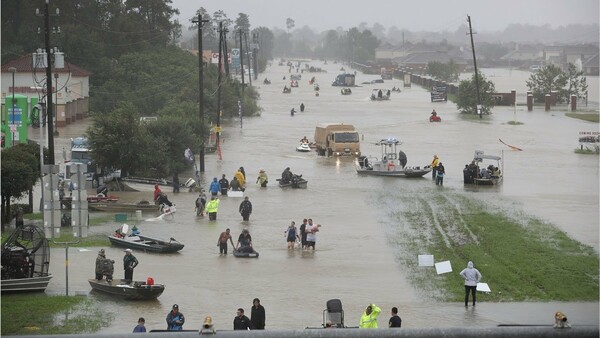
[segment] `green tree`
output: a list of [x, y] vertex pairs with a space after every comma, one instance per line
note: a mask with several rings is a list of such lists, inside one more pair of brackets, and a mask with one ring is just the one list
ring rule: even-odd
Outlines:
[[271, 60], [273, 57], [274, 42], [275, 38], [273, 32], [269, 28], [262, 26], [252, 29], [252, 34], [258, 34], [260, 47], [259, 52], [259, 63], [264, 62], [265, 65], [267, 60]]
[[235, 21], [234, 30], [237, 31], [242, 30], [242, 32], [249, 32], [250, 30], [250, 22], [249, 17], [247, 14], [243, 13], [239, 13], [238, 16]]
[[535, 99], [540, 102], [544, 102], [545, 96], [546, 94], [550, 94], [551, 91], [558, 91], [558, 98], [559, 102], [563, 101], [566, 95], [564, 89], [567, 84], [568, 79], [565, 73], [558, 67], [552, 64], [550, 64], [541, 68], [538, 72], [532, 73], [528, 81], [526, 81], [527, 88], [531, 91]]
[[426, 72], [434, 78], [434, 79], [450, 83], [458, 80], [460, 73], [458, 66], [453, 60], [451, 60], [446, 64], [436, 61], [428, 63]]
[[[470, 80], [464, 80], [460, 82], [458, 95], [456, 104], [461, 113], [472, 114], [477, 114], [477, 105], [479, 104], [477, 101], [477, 91], [475, 77], [474, 73]], [[495, 105], [495, 101], [492, 95], [495, 91], [495, 87], [493, 82], [489, 81], [480, 73], [478, 75], [479, 90], [482, 108], [482, 114], [489, 114], [494, 106]]]
[[575, 95], [579, 98], [585, 97], [588, 87], [586, 78], [583, 71], [584, 70], [578, 71], [574, 64], [569, 63], [568, 68], [566, 74], [567, 79], [566, 94], [567, 103], [571, 95]]
[[288, 35], [289, 34], [291, 29], [292, 30], [295, 26], [295, 21], [292, 19], [291, 18], [287, 18], [286, 21], [286, 26]]
[[19, 144], [3, 150], [2, 154], [1, 169], [1, 201], [2, 213], [1, 217], [3, 226], [11, 221], [11, 209], [10, 204], [11, 198], [19, 199], [32, 190], [40, 176], [39, 145], [33, 144]]
[[[218, 39], [216, 31], [214, 28], [214, 24], [213, 20], [211, 16], [204, 7], [200, 7], [196, 12], [195, 18], [190, 19], [191, 26], [190, 24], [189, 30], [193, 30], [197, 32], [197, 23], [192, 22], [193, 20], [197, 20], [198, 16], [201, 15], [203, 20], [208, 20], [208, 22], [204, 24], [202, 32], [203, 38], [202, 42], [203, 44], [203, 49], [208, 50], [218, 50]], [[193, 44], [192, 45], [197, 46], [197, 33]]]

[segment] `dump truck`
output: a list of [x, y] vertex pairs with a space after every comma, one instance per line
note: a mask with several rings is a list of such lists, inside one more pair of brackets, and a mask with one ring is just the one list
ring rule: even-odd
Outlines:
[[359, 134], [352, 125], [342, 124], [327, 124], [323, 123], [316, 126], [314, 139], [317, 153], [321, 156], [360, 156], [360, 145]]

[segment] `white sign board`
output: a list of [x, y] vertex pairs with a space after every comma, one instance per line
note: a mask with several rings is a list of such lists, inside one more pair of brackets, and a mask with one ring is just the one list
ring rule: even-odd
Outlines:
[[438, 275], [440, 274], [452, 272], [452, 269], [450, 261], [442, 261], [444, 262], [435, 263], [436, 271]]
[[477, 283], [477, 285], [476, 290], [482, 292], [491, 292], [491, 290], [488, 285], [487, 283]]
[[434, 256], [432, 255], [418, 255], [418, 266], [434, 266]]

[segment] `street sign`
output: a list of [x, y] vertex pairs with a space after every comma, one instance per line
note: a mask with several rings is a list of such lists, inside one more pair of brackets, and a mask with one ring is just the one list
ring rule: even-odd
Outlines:
[[239, 60], [240, 54], [240, 49], [238, 48], [234, 48], [232, 49], [231, 50], [231, 54], [234, 59], [238, 58]]

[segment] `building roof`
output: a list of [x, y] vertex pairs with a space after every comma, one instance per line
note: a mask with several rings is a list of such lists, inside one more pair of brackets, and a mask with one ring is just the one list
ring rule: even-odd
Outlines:
[[[11, 61], [1, 66], [1, 72], [6, 73], [10, 72], [8, 68], [15, 67], [18, 73], [31, 73], [34, 71], [33, 66], [33, 59], [32, 54], [28, 54], [17, 59]], [[65, 68], [61, 69], [56, 69], [52, 66], [52, 73], [68, 73], [70, 72], [72, 76], [77, 77], [83, 77], [90, 76], [92, 73], [88, 71], [70, 63], [65, 61]], [[45, 70], [40, 68], [35, 71], [41, 72]]]
[[402, 64], [425, 64], [431, 62], [435, 62], [448, 63], [451, 59], [457, 64], [466, 64], [466, 61], [462, 57], [458, 56], [452, 56], [445, 52], [419, 52], [413, 53], [399, 59], [398, 62]]

